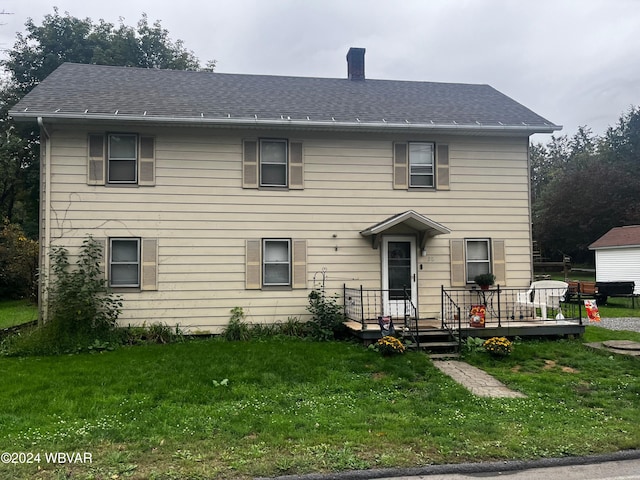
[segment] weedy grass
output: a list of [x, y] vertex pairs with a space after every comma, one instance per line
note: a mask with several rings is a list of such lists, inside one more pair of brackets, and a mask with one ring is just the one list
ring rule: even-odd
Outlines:
[[11, 327], [37, 320], [38, 314], [37, 305], [28, 300], [7, 300], [3, 301], [0, 301], [0, 329]]
[[[0, 358], [3, 387], [0, 391], [0, 452], [91, 452], [92, 464], [0, 464], [0, 477], [53, 479], [58, 478], [241, 478], [440, 463], [590, 454], [640, 447], [640, 360], [595, 352], [584, 347], [581, 340], [518, 342], [509, 358], [496, 359], [480, 353], [469, 353], [466, 358], [529, 397], [522, 399], [489, 399], [476, 397], [434, 368], [427, 355], [411, 351], [401, 356], [386, 357], [351, 342], [314, 342], [302, 339], [277, 337], [243, 342], [229, 342], [213, 339], [174, 344], [129, 347], [110, 352], [52, 357]], [[588, 336], [605, 336], [595, 327], [588, 327]]]

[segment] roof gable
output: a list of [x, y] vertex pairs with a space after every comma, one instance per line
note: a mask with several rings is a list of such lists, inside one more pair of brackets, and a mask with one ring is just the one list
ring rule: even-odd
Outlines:
[[380, 128], [516, 131], [520, 133], [548, 133], [561, 128], [487, 85], [379, 80], [362, 80], [230, 74], [64, 63], [25, 97], [10, 112], [17, 119], [31, 119], [42, 117], [49, 120], [62, 119], [126, 120], [168, 122], [267, 124], [281, 124], [335, 128]]
[[589, 249], [594, 250], [602, 248], [609, 248], [635, 246], [640, 246], [640, 225], [632, 225], [630, 226], [616, 227], [612, 229], [589, 246]]

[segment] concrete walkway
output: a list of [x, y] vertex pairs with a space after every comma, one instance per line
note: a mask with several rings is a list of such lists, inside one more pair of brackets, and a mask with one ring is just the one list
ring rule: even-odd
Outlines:
[[433, 361], [434, 366], [460, 384], [466, 388], [475, 395], [483, 397], [502, 398], [526, 398], [526, 395], [510, 389], [500, 382], [482, 370], [463, 362], [457, 361], [437, 361]]

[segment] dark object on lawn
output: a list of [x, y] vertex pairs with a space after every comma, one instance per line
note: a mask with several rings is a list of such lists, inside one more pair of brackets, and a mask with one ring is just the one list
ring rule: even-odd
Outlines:
[[630, 297], [634, 300], [634, 295], [635, 281], [615, 281], [613, 282], [596, 282], [597, 292], [595, 295], [598, 304], [606, 304], [607, 298], [610, 297]]

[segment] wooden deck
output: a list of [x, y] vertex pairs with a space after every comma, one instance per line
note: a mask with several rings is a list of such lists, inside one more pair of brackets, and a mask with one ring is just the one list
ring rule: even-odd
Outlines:
[[[522, 321], [511, 321], [494, 322], [490, 320], [486, 322], [484, 328], [471, 327], [468, 322], [463, 322], [458, 330], [456, 326], [452, 333], [459, 334], [462, 338], [473, 337], [488, 338], [496, 336], [512, 337], [553, 337], [580, 336], [584, 334], [586, 323], [584, 319], [581, 325], [579, 319], [565, 319], [561, 320], [549, 319], [530, 319]], [[357, 337], [367, 342], [374, 341], [381, 337], [380, 327], [376, 321], [362, 323], [350, 320], [345, 322], [346, 327]], [[420, 334], [435, 330], [443, 330], [440, 319], [420, 319], [418, 323], [418, 330]], [[397, 333], [401, 334], [404, 327], [403, 319], [394, 320], [394, 325]]]

